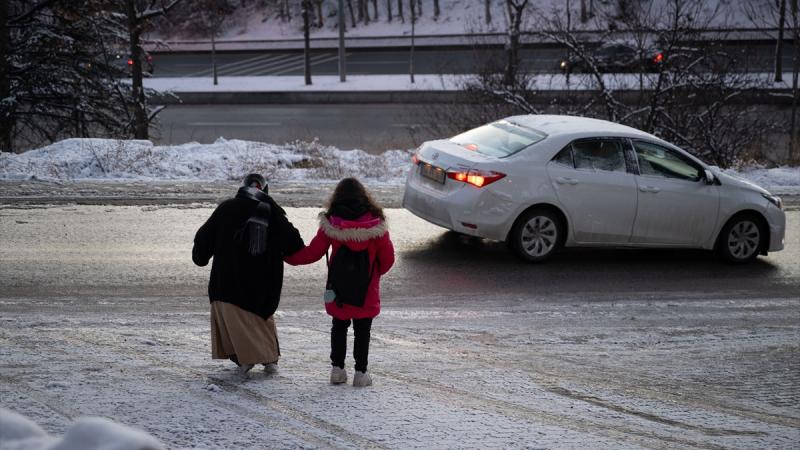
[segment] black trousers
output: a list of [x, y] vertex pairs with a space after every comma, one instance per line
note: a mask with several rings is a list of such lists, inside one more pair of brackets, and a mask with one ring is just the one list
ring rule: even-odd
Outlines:
[[[355, 370], [363, 372], [366, 372], [368, 364], [368, 359], [370, 335], [372, 320], [370, 317], [365, 319], [352, 319], [354, 334], [354, 343], [353, 354], [355, 361]], [[344, 368], [347, 349], [347, 335], [351, 320], [341, 320], [333, 317], [331, 332], [331, 361], [333, 366]]]

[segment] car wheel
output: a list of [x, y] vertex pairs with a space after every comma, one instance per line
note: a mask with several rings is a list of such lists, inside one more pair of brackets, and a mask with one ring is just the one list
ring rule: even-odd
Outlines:
[[518, 256], [529, 262], [542, 262], [552, 256], [563, 244], [565, 233], [561, 218], [553, 212], [543, 209], [535, 209], [526, 212], [518, 218], [509, 237], [509, 244]]
[[723, 228], [720, 234], [720, 239], [718, 243], [718, 250], [722, 257], [730, 262], [739, 263], [745, 263], [754, 260], [760, 252], [766, 235], [759, 219], [752, 215], [741, 215], [729, 221]]

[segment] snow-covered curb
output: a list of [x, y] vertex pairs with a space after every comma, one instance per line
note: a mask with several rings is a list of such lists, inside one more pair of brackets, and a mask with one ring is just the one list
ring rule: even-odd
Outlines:
[[211, 77], [179, 77], [149, 78], [144, 81], [146, 87], [162, 92], [169, 91], [177, 93], [188, 92], [293, 92], [390, 91], [458, 91], [462, 77], [442, 77], [438, 75], [415, 75], [415, 83], [410, 83], [410, 75], [365, 75], [349, 76], [343, 84], [337, 76], [312, 76], [312, 85], [305, 85], [303, 76], [231, 76], [218, 78], [219, 84], [215, 86]]
[[[458, 91], [463, 89], [465, 83], [476, 79], [477, 75], [415, 75], [415, 82], [411, 83], [409, 75], [364, 75], [348, 76], [346, 82], [340, 82], [338, 75], [312, 76], [312, 85], [305, 85], [303, 76], [227, 76], [218, 78], [219, 85], [214, 85], [211, 77], [157, 77], [145, 79], [145, 86], [157, 91], [178, 93], [269, 92], [387, 92], [430, 91]], [[544, 91], [559, 90], [597, 90], [596, 80], [590, 74], [573, 74], [568, 78], [562, 74], [539, 74], [531, 77], [531, 89]], [[604, 74], [603, 79], [607, 89], [618, 90], [638, 90], [640, 86], [640, 79], [638, 74]], [[783, 82], [773, 82], [769, 73], [751, 73], [749, 77], [749, 83], [756, 87], [766, 89], [790, 89], [791, 73], [785, 73]], [[645, 74], [643, 80], [645, 90], [656, 84], [656, 74]]]
[[[343, 150], [313, 142], [297, 142], [279, 145], [221, 138], [211, 144], [190, 143], [171, 146], [155, 146], [150, 141], [91, 139], [69, 139], [35, 150], [20, 154], [0, 153], [0, 180], [23, 180], [36, 179], [70, 181], [105, 180], [134, 181], [221, 181], [238, 180], [250, 172], [259, 172], [274, 180], [305, 183], [334, 181], [349, 176], [361, 178], [371, 184], [402, 185], [410, 165], [410, 150], [389, 150], [375, 156], [360, 150]], [[800, 195], [800, 167], [746, 167], [738, 170], [728, 169], [726, 173], [747, 179], [777, 194]]]
[[405, 150], [390, 150], [378, 155], [372, 155], [360, 150], [342, 150], [312, 142], [298, 142], [279, 145], [221, 138], [211, 144], [190, 143], [172, 146], [155, 146], [150, 141], [93, 139], [68, 139], [45, 147], [20, 154], [0, 154], [0, 180], [46, 179], [73, 181], [92, 180], [153, 181], [158, 180], [211, 181], [240, 180], [246, 173], [259, 172], [274, 180], [309, 182], [336, 180], [349, 176], [354, 176], [367, 180], [372, 184], [400, 184], [409, 168], [410, 152]]

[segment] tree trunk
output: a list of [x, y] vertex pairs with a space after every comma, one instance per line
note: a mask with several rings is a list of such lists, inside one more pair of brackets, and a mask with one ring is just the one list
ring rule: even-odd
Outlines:
[[[0, 100], [11, 97], [10, 74], [10, 66], [9, 55], [11, 46], [10, 43], [10, 31], [8, 27], [9, 14], [7, 1], [0, 1]], [[0, 151], [5, 152], [9, 152], [13, 151], [13, 137], [14, 123], [12, 105], [4, 102], [0, 107]]]
[[357, 26], [354, 10], [352, 3], [352, 0], [347, 0], [347, 4], [351, 19], [351, 27], [354, 28]]
[[414, 67], [414, 61], [415, 39], [415, 26], [416, 16], [414, 0], [410, 0], [411, 29], [411, 36], [410, 57], [409, 64], [410, 82], [415, 84]]
[[212, 61], [213, 83], [215, 86], [218, 85], [218, 74], [217, 69], [215, 37], [216, 33], [216, 29], [214, 29], [211, 34], [212, 54]]
[[367, 0], [357, 0], [358, 18], [358, 22], [362, 22], [364, 18], [364, 2]]
[[800, 164], [800, 133], [797, 126], [798, 98], [800, 94], [798, 91], [798, 79], [800, 76], [800, 24], [798, 24], [799, 15], [798, 6], [798, 0], [792, 0], [791, 7], [792, 20], [791, 24], [793, 31], [793, 59], [792, 82], [792, 108], [791, 113], [789, 161], [790, 164]]
[[387, 0], [386, 2], [387, 10], [388, 22], [391, 23], [393, 19], [392, 4], [392, 0]]
[[486, 0], [484, 1], [485, 11], [485, 21], [487, 25], [490, 25], [492, 20], [491, 11], [491, 0]]
[[346, 82], [346, 55], [344, 34], [345, 32], [345, 21], [343, 0], [338, 0], [337, 16], [338, 24], [338, 66], [340, 78], [340, 82]]
[[[416, 0], [417, 2], [417, 9], [416, 11], [417, 17], [422, 17], [423, 13], [422, 4], [422, 0]], [[415, 0], [411, 0], [413, 1]]]
[[580, 19], [582, 23], [586, 23], [588, 20], [588, 14], [586, 0], [581, 0], [580, 5]]
[[317, 1], [316, 4], [317, 24], [317, 28], [322, 28], [324, 24], [323, 23], [322, 1]]
[[437, 20], [440, 14], [440, 9], [439, 0], [434, 0], [434, 18]]
[[506, 0], [509, 20], [508, 40], [506, 51], [506, 72], [504, 78], [504, 84], [509, 87], [517, 88], [517, 76], [519, 69], [519, 49], [520, 31], [524, 10], [527, 4], [528, 0], [520, 1], [510, 0]]
[[372, 0], [373, 6], [373, 13], [374, 13], [373, 17], [373, 21], [377, 21], [379, 17], [378, 7], [377, 0]]
[[312, 85], [311, 75], [310, 54], [310, 33], [309, 12], [310, 6], [308, 3], [309, 0], [303, 0], [302, 7], [302, 13], [304, 32], [304, 65], [305, 85]]
[[781, 82], [783, 69], [782, 64], [782, 59], [786, 11], [786, 0], [779, 0], [779, 9], [778, 32], [778, 37], [775, 50], [775, 62], [774, 66], [775, 70], [775, 82]]
[[134, 138], [145, 140], [149, 139], [149, 123], [147, 109], [147, 100], [143, 86], [142, 49], [140, 45], [141, 33], [141, 27], [137, 15], [138, 14], [134, 0], [126, 0], [126, 8], [131, 58], [133, 63], [131, 67], [131, 78], [132, 94], [134, 101], [133, 109], [134, 115], [134, 122], [133, 126]]
[[399, 17], [401, 21], [401, 23], [404, 23], [405, 18], [404, 20], [403, 4], [403, 0], [397, 0], [398, 14]]

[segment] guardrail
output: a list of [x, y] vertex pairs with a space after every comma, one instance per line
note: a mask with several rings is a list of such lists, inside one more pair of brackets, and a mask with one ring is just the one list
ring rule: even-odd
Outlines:
[[[507, 36], [504, 32], [467, 34], [415, 35], [415, 47], [454, 47], [501, 46], [505, 44]], [[727, 29], [719, 28], [690, 32], [700, 40], [715, 40], [753, 42], [775, 40], [773, 34], [778, 32], [776, 28], [745, 28]], [[292, 50], [303, 49], [303, 38], [285, 38], [287, 39], [241, 40], [216, 40], [216, 51], [277, 50]], [[380, 36], [346, 36], [346, 45], [348, 49], [406, 48], [410, 46], [410, 33], [402, 35]], [[145, 46], [149, 52], [176, 52], [211, 51], [211, 41], [204, 39], [194, 40], [163, 40], [153, 41]], [[602, 30], [582, 30], [573, 32], [589, 41], [602, 37], [620, 38], [629, 35], [632, 31], [610, 33]], [[536, 32], [522, 32], [521, 43], [528, 46], [555, 46], [555, 41], [541, 38]], [[338, 37], [330, 37], [311, 37], [312, 47], [316, 49], [338, 48]], [[650, 30], [635, 30], [635, 32], [647, 32]]]

